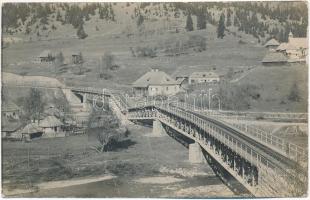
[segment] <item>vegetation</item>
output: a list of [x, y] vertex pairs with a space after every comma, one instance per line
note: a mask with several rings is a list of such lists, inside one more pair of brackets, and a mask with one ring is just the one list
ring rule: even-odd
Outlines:
[[226, 35], [224, 34], [225, 28], [225, 18], [224, 14], [221, 14], [217, 30], [217, 38], [224, 39], [222, 38]]
[[87, 133], [90, 134], [94, 135], [97, 139], [98, 143], [97, 145], [93, 147], [93, 149], [100, 153], [111, 150], [117, 146], [117, 143], [128, 136], [129, 133], [127, 129], [123, 127], [120, 127], [118, 121], [115, 117], [111, 112], [112, 111], [102, 110], [96, 110], [94, 109], [91, 114], [89, 118], [88, 123]]
[[193, 25], [193, 23], [192, 19], [191, 14], [188, 14], [186, 22], [186, 27], [184, 28], [188, 31], [193, 31], [194, 30]]
[[37, 121], [39, 124], [41, 114], [43, 113], [45, 104], [43, 100], [42, 94], [39, 90], [35, 88], [31, 88], [30, 91], [29, 96], [25, 98], [24, 105], [24, 109], [29, 120], [35, 122]]

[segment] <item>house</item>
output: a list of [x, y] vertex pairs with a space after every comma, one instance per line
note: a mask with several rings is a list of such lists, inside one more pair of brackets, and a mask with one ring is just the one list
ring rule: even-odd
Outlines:
[[14, 102], [10, 101], [3, 101], [2, 103], [1, 116], [4, 117], [14, 119], [19, 119], [20, 113], [21, 115], [21, 111], [20, 109]]
[[220, 81], [220, 77], [217, 73], [213, 72], [193, 72], [189, 77], [188, 82], [189, 84], [204, 83], [218, 83]]
[[42, 128], [39, 127], [37, 122], [33, 123], [30, 123], [25, 126], [20, 132], [21, 134], [21, 138], [24, 140], [29, 141], [35, 138], [38, 138], [42, 136], [43, 134]]
[[269, 49], [276, 49], [280, 44], [278, 41], [273, 38], [269, 40], [264, 46]]
[[281, 52], [288, 57], [288, 62], [305, 62], [308, 54], [308, 42], [307, 38], [295, 38], [292, 33], [293, 32], [290, 32], [287, 43], [284, 43], [280, 44], [276, 51]]
[[180, 91], [180, 87], [179, 83], [172, 78], [167, 74], [164, 72], [157, 69], [152, 69], [152, 70], [148, 72], [141, 77], [132, 84], [134, 94], [140, 96], [155, 96], [162, 95], [166, 96], [170, 95], [174, 95]]
[[44, 50], [38, 57], [39, 61], [42, 63], [49, 63], [54, 61], [55, 59], [55, 55], [53, 55], [53, 53], [49, 50]]
[[79, 64], [83, 61], [82, 54], [81, 52], [75, 51], [77, 52], [73, 52], [71, 56], [72, 58], [72, 63], [75, 64]]
[[282, 53], [278, 52], [269, 52], [263, 59], [262, 61], [263, 65], [283, 65], [287, 63], [287, 59]]
[[22, 122], [21, 124], [20, 120], [14, 120], [10, 119], [2, 118], [1, 129], [1, 137], [4, 138], [10, 138], [21, 139], [21, 136], [19, 132], [18, 132], [22, 127]]
[[64, 124], [58, 119], [54, 116], [48, 116], [41, 121], [40, 120], [39, 127], [43, 129], [41, 130], [43, 131], [44, 137], [64, 137], [65, 135], [63, 131], [63, 128]]

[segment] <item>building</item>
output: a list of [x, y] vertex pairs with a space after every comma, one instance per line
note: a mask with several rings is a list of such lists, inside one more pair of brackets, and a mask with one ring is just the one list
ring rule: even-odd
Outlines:
[[22, 123], [21, 125], [20, 120], [9, 120], [5, 118], [2, 118], [1, 129], [2, 138], [19, 139], [21, 139], [21, 136], [19, 132], [18, 132], [22, 127]]
[[53, 55], [53, 53], [49, 50], [44, 50], [38, 57], [39, 61], [42, 63], [49, 63], [54, 61], [55, 59], [55, 55]]
[[167, 74], [164, 72], [157, 69], [152, 69], [152, 70], [148, 72], [141, 77], [132, 84], [134, 94], [138, 96], [153, 96], [164, 95], [162, 96], [174, 95], [180, 91], [180, 86], [177, 81], [176, 81]]
[[265, 45], [266, 48], [271, 49], [276, 49], [280, 44], [278, 41], [273, 38], [269, 40]]
[[218, 83], [220, 81], [220, 77], [217, 73], [213, 72], [194, 72], [189, 76], [188, 81], [189, 84], [206, 83]]
[[60, 137], [65, 136], [63, 130], [63, 128], [64, 124], [58, 119], [54, 116], [48, 116], [41, 121], [40, 120], [39, 127], [43, 129], [42, 130], [44, 135], [44, 137]]
[[14, 102], [10, 101], [3, 101], [2, 104], [1, 114], [3, 114], [0, 116], [13, 119], [19, 119], [19, 118], [21, 111], [20, 109]]
[[288, 58], [288, 62], [305, 62], [308, 54], [308, 42], [307, 38], [295, 38], [292, 33], [293, 32], [290, 32], [287, 43], [284, 43], [280, 44], [276, 51], [281, 52]]
[[82, 57], [82, 53], [77, 51], [78, 52], [73, 52], [71, 56], [72, 56], [72, 63], [74, 64], [78, 64], [82, 63], [83, 59]]
[[21, 135], [21, 139], [28, 141], [31, 141], [32, 139], [41, 137], [43, 134], [42, 128], [39, 127], [37, 122], [28, 124], [20, 131]]
[[262, 63], [265, 65], [283, 65], [287, 63], [287, 59], [282, 53], [278, 52], [268, 52], [266, 56], [263, 58]]

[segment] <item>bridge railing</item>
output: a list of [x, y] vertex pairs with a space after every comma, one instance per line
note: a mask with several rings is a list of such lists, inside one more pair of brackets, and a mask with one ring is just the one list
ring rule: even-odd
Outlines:
[[[249, 145], [240, 141], [226, 131], [213, 125], [213, 124], [193, 114], [180, 109], [175, 107], [172, 107], [166, 104], [166, 105], [155, 106], [162, 110], [184, 119], [195, 124], [200, 128], [204, 130], [237, 153], [244, 158], [254, 165], [258, 167], [263, 170], [263, 172], [269, 175], [273, 174], [272, 177], [278, 177], [278, 179], [285, 177], [290, 176], [286, 169], [280, 168], [272, 161], [273, 157], [266, 157]], [[154, 118], [156, 117], [162, 121], [169, 124], [173, 123], [171, 119], [163, 113], [154, 109], [155, 110], [143, 111], [137, 111], [136, 113], [141, 113], [136, 115], [132, 113], [130, 115], [131, 117], [150, 118]], [[199, 138], [198, 142], [201, 142], [205, 145], [210, 145], [203, 138]], [[265, 181], [265, 183], [270, 183], [270, 181]], [[270, 186], [266, 185], [265, 187], [267, 188]]]
[[[170, 105], [174, 105], [180, 108], [187, 110], [196, 112], [200, 114], [203, 114], [207, 116], [222, 122], [223, 123], [231, 126], [238, 130], [243, 134], [254, 139], [278, 152], [287, 157], [293, 160], [298, 162], [307, 160], [307, 150], [295, 144], [288, 142], [281, 138], [273, 135], [262, 130], [251, 126], [245, 126], [238, 123], [234, 123], [230, 121], [232, 118], [231, 116], [228, 117], [219, 112], [215, 111], [208, 111], [204, 110], [202, 111], [196, 106], [182, 102], [173, 103], [171, 104], [160, 101], [152, 101], [148, 102], [140, 102], [144, 107], [151, 106], [155, 106]], [[233, 118], [236, 121], [240, 120], [238, 116]]]

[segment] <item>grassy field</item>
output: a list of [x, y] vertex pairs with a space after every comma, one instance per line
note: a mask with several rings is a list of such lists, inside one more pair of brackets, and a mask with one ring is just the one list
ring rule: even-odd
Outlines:
[[[113, 151], [99, 154], [89, 148], [97, 142], [86, 135], [82, 135], [63, 138], [47, 139], [41, 139], [28, 143], [3, 141], [2, 145], [3, 151], [2, 157], [3, 159], [3, 188], [10, 190], [35, 188], [39, 184], [47, 181], [66, 180], [81, 177], [93, 177], [107, 175], [111, 175], [125, 179], [128, 181], [142, 177], [163, 176], [167, 175], [181, 178], [197, 176], [194, 173], [207, 174], [214, 177], [214, 174], [208, 165], [193, 165], [188, 162], [188, 153], [186, 148], [168, 136], [160, 137], [153, 137], [149, 136], [152, 130], [146, 127], [132, 126], [130, 128], [131, 134]], [[130, 194], [136, 197], [147, 196], [141, 187], [140, 193]], [[215, 184], [224, 186], [219, 180], [215, 182], [214, 178], [210, 177], [211, 181], [207, 179], [203, 182], [213, 181]], [[109, 189], [123, 188], [125, 184], [122, 184]], [[111, 193], [107, 191], [106, 195], [108, 194], [117, 196], [117, 192]], [[180, 187], [169, 190], [175, 193]], [[191, 186], [182, 184], [182, 188]], [[50, 195], [55, 196], [55, 193], [46, 193]], [[194, 169], [199, 171], [193, 173]], [[36, 193], [31, 195], [35, 197]], [[104, 186], [108, 187], [109, 183]], [[131, 182], [128, 187], [133, 184]], [[144, 183], [145, 186], [149, 184]]]
[[[207, 29], [190, 32], [171, 33], [165, 32], [161, 34], [149, 35], [145, 37], [139, 37], [137, 33], [131, 37], [127, 37], [123, 30], [125, 24], [101, 24], [100, 34], [95, 32], [85, 39], [81, 40], [71, 37], [64, 37], [42, 41], [36, 41], [12, 44], [7, 48], [3, 49], [3, 65], [2, 70], [6, 72], [11, 72], [24, 75], [38, 75], [54, 77], [62, 81], [67, 85], [100, 87], [114, 89], [130, 90], [130, 84], [152, 68], [157, 68], [164, 71], [173, 76], [180, 74], [189, 74], [195, 71], [207, 71], [211, 70], [225, 76], [231, 67], [236, 71], [243, 71], [234, 78], [243, 77], [232, 84], [238, 86], [250, 83], [258, 86], [261, 97], [260, 100], [251, 102], [251, 110], [260, 111], [272, 111], [307, 112], [307, 77], [308, 67], [301, 65], [297, 65], [273, 67], [268, 67], [262, 66], [260, 62], [268, 51], [262, 45], [258, 44], [256, 39], [248, 35], [239, 33], [235, 34], [227, 32], [224, 39], [216, 39], [216, 27], [208, 24]], [[201, 52], [188, 51], [187, 54], [183, 54], [178, 56], [166, 56], [161, 54], [154, 58], [142, 57], [133, 57], [130, 51], [130, 47], [144, 46], [155, 47], [161, 46], [174, 38], [184, 39], [190, 35], [199, 35], [207, 38], [206, 50]], [[68, 64], [59, 69], [55, 69], [53, 65], [38, 64], [33, 62], [35, 58], [45, 49], [49, 49], [57, 52], [62, 51]], [[107, 72], [112, 78], [105, 80], [99, 77], [99, 63], [101, 58], [105, 52], [111, 52], [114, 56], [115, 63], [121, 67]], [[76, 50], [82, 52], [85, 61], [82, 75], [77, 74], [80, 67], [70, 64], [71, 53]], [[286, 100], [292, 86], [296, 82], [302, 98], [299, 102], [292, 102]], [[250, 68], [254, 68], [250, 73], [246, 72]], [[89, 29], [94, 25], [88, 22]], [[150, 24], [154, 23], [154, 27], [157, 22], [150, 22]], [[242, 44], [238, 41], [245, 41]]]

